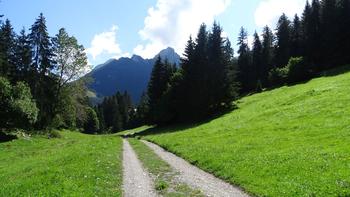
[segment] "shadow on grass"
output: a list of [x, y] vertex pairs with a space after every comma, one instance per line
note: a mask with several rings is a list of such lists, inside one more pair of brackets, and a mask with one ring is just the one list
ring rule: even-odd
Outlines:
[[336, 76], [342, 74], [346, 74], [344, 73], [350, 72], [350, 65], [345, 65], [343, 66], [342, 66], [332, 69], [322, 72], [317, 76], [322, 77], [329, 77]]
[[6, 134], [0, 131], [0, 143], [11, 141], [18, 138], [16, 137], [18, 136], [7, 134]]
[[136, 133], [123, 135], [122, 137], [127, 138], [132, 138], [145, 136], [152, 135], [162, 134], [175, 132], [179, 132], [196, 127], [201, 126], [199, 125], [205, 124], [221, 117], [231, 112], [236, 109], [238, 108], [235, 104], [232, 108], [227, 109], [213, 115], [207, 118], [200, 121], [192, 121], [188, 120], [181, 123], [175, 123], [164, 126], [157, 126], [150, 128], [144, 130]]
[[[284, 86], [291, 87], [296, 85], [305, 84], [314, 79], [322, 77], [331, 77], [343, 74], [350, 72], [350, 65], [343, 65], [345, 66], [340, 66], [335, 68], [320, 72], [311, 76], [307, 79], [301, 81], [295, 82], [291, 82], [270, 87], [264, 89], [264, 92], [273, 90]], [[249, 96], [260, 92], [254, 92], [252, 93], [246, 94], [241, 97], [242, 98], [246, 96]]]

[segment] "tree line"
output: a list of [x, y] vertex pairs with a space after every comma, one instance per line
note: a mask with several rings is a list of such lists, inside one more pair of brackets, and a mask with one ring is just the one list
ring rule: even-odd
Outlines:
[[274, 32], [269, 26], [264, 27], [261, 36], [255, 31], [253, 44], [251, 50], [248, 44], [248, 35], [246, 30], [242, 26], [238, 40], [239, 49], [238, 64], [238, 80], [241, 85], [240, 93], [244, 94], [254, 91], [259, 91], [263, 88], [275, 87], [287, 83], [294, 83], [307, 80], [321, 72], [345, 64], [350, 63], [350, 59], [348, 53], [350, 49], [350, 0], [313, 0], [311, 5], [307, 0], [302, 16], [295, 15], [292, 21], [283, 13], [278, 21]]
[[234, 57], [234, 53], [229, 39], [222, 36], [222, 28], [215, 21], [212, 28], [209, 32], [206, 25], [202, 24], [195, 39], [189, 38], [179, 69], [174, 69], [165, 61], [158, 58], [154, 66], [148, 86], [147, 92], [143, 97], [136, 111], [140, 122], [148, 124], [164, 124], [202, 120], [218, 113], [234, 107], [233, 101], [238, 98], [250, 93], [287, 84], [291, 84], [305, 81], [317, 75], [322, 71], [350, 63], [349, 53], [350, 49], [350, 0], [313, 0], [311, 4], [307, 0], [302, 16], [295, 15], [292, 21], [283, 13], [279, 19], [275, 31], [266, 25], [260, 35], [255, 31], [253, 45], [249, 47], [247, 30], [242, 27], [238, 37], [238, 58]]
[[19, 34], [15, 33], [9, 20], [2, 21], [0, 29], [0, 112], [1, 119], [0, 124], [0, 130], [9, 130], [17, 128], [28, 130], [45, 130], [49, 128], [83, 128], [87, 122], [90, 108], [86, 95], [86, 81], [80, 78], [88, 68], [86, 55], [84, 51], [84, 47], [80, 45], [75, 37], [69, 35], [64, 28], [60, 29], [56, 36], [50, 37], [47, 30], [45, 17], [41, 13], [31, 27], [29, 33], [26, 33], [25, 29], [21, 30]]

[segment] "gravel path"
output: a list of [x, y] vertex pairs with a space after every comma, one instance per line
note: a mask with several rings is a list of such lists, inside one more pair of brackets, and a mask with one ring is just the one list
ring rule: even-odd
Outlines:
[[156, 192], [154, 191], [152, 181], [147, 172], [143, 168], [134, 151], [127, 140], [123, 138], [123, 196], [128, 197], [149, 197], [156, 196]]
[[165, 161], [176, 170], [180, 173], [178, 177], [180, 181], [185, 183], [194, 188], [198, 189], [203, 192], [206, 196], [225, 197], [247, 197], [250, 195], [245, 194], [242, 190], [229, 184], [198, 168], [192, 165], [183, 159], [171, 153], [166, 151], [160, 147], [154, 144], [147, 141], [142, 140], [142, 142], [146, 144], [149, 147]]

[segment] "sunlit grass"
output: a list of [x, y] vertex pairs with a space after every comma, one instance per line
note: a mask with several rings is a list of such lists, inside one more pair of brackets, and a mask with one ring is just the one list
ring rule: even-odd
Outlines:
[[47, 139], [43, 137], [34, 137], [29, 140], [23, 139], [15, 140], [11, 142], [0, 143], [0, 196], [121, 196], [122, 169], [121, 164], [121, 138], [114, 136], [91, 136], [68, 131], [61, 132], [62, 138], [52, 139]]

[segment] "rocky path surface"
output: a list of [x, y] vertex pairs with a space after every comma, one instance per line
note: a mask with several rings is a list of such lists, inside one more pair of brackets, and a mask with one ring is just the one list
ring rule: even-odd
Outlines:
[[142, 165], [138, 159], [137, 156], [127, 140], [123, 139], [123, 196], [128, 197], [151, 197], [156, 196], [156, 191], [155, 193], [153, 185], [152, 180], [147, 172], [143, 169]]
[[141, 141], [149, 147], [173, 168], [180, 173], [179, 174], [178, 177], [180, 181], [185, 183], [192, 187], [201, 191], [207, 196], [224, 197], [248, 197], [248, 195], [238, 188], [233, 186], [198, 168], [192, 165], [186, 161], [179, 157], [171, 153], [166, 151], [162, 148], [154, 144], [147, 141]]

